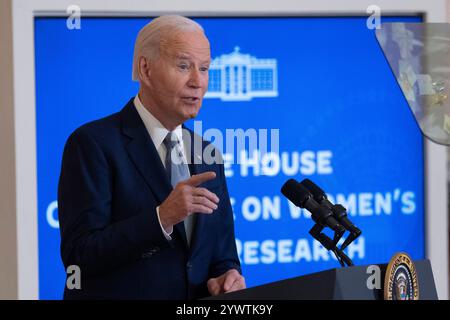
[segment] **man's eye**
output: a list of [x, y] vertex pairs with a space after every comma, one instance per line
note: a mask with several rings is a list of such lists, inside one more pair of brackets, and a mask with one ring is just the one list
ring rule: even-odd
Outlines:
[[200, 70], [202, 72], [208, 72], [209, 68], [207, 67], [201, 67]]
[[179, 64], [179, 68], [182, 70], [186, 70], [190, 67], [189, 66], [185, 64], [181, 64], [180, 66]]

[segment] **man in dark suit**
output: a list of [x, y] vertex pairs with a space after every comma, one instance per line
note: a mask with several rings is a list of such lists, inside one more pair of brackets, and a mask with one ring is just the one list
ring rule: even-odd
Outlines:
[[[233, 291], [245, 288], [245, 282], [242, 276], [235, 243], [233, 216], [220, 153], [181, 124], [197, 115], [208, 85], [208, 69], [210, 62], [210, 46], [202, 28], [195, 21], [179, 16], [163, 16], [155, 19], [141, 30], [136, 40], [133, 68], [133, 79], [140, 82], [140, 92], [119, 112], [102, 119], [83, 125], [72, 133], [65, 145], [58, 191], [58, 207], [61, 236], [61, 253], [64, 266], [75, 265], [81, 269], [81, 289], [65, 289], [64, 298], [81, 299], [191, 299]], [[218, 161], [205, 161], [204, 149], [214, 150], [208, 154]]]

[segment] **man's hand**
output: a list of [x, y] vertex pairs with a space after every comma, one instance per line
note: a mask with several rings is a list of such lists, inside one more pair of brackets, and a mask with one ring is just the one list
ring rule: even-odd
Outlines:
[[191, 176], [190, 178], [179, 183], [175, 187], [163, 203], [159, 206], [159, 214], [162, 226], [166, 231], [174, 225], [184, 220], [189, 215], [195, 212], [197, 213], [210, 214], [216, 209], [218, 208], [219, 199], [216, 195], [205, 188], [200, 188], [197, 186], [216, 177], [215, 172], [210, 171]]
[[224, 293], [231, 292], [247, 288], [246, 287], [245, 280], [243, 276], [235, 269], [231, 269], [227, 271], [227, 272], [216, 278], [212, 278], [208, 280], [207, 285], [209, 293], [214, 296]]

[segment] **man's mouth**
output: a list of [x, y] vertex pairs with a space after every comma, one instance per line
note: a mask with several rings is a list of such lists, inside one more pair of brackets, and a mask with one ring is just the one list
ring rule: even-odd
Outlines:
[[195, 104], [201, 99], [197, 97], [191, 97], [187, 96], [189, 97], [182, 97], [182, 100], [186, 103], [191, 104]]

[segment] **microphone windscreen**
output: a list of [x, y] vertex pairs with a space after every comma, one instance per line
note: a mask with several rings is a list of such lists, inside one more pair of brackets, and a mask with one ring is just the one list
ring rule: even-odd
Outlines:
[[324, 191], [313, 182], [309, 179], [305, 179], [303, 180], [302, 180], [301, 184], [308, 189], [315, 199], [320, 199], [318, 198], [326, 197]]
[[308, 190], [294, 179], [290, 179], [286, 182], [285, 182], [281, 189], [282, 194], [288, 199], [295, 205], [302, 208], [304, 207], [304, 202], [308, 200], [310, 198], [310, 194]]

